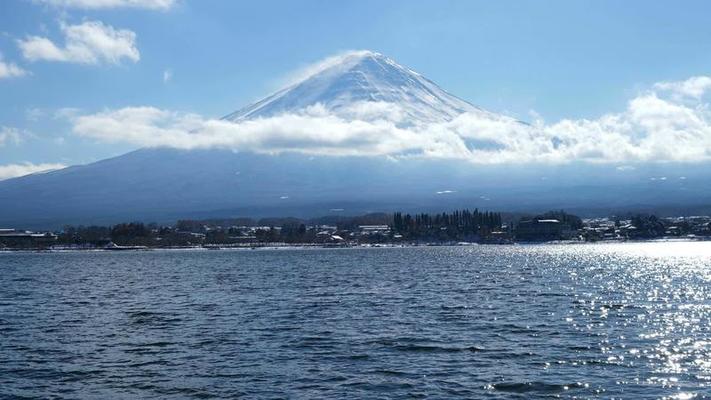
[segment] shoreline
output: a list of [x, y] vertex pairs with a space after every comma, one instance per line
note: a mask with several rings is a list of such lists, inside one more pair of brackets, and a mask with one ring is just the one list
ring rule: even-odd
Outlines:
[[106, 253], [125, 252], [145, 252], [164, 251], [168, 252], [191, 251], [261, 251], [288, 250], [318, 250], [396, 248], [445, 247], [507, 246], [549, 246], [572, 245], [584, 245], [658, 243], [680, 243], [707, 242], [711, 241], [711, 237], [698, 237], [696, 238], [660, 238], [637, 240], [616, 240], [594, 241], [563, 240], [538, 242], [484, 243], [471, 243], [467, 242], [453, 243], [440, 243], [436, 242], [426, 243], [408, 243], [398, 244], [392, 243], [374, 244], [341, 245], [297, 244], [290, 244], [243, 246], [218, 245], [179, 247], [158, 247], [128, 246], [121, 248], [35, 248], [0, 249], [0, 254], [19, 253], [63, 253], [86, 252]]

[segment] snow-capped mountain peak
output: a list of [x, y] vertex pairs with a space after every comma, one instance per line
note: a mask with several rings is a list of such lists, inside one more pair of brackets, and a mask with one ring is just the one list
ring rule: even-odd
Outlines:
[[465, 112], [485, 112], [467, 102], [448, 93], [423, 76], [399, 64], [390, 58], [374, 51], [354, 51], [327, 60], [316, 67], [314, 71], [295, 83], [251, 105], [229, 115], [223, 118], [232, 121], [240, 121], [248, 119], [269, 117], [287, 113], [299, 113], [315, 106], [322, 107], [328, 112], [341, 117], [367, 119], [370, 114], [389, 113], [391, 117], [403, 124], [411, 124], [448, 121]]

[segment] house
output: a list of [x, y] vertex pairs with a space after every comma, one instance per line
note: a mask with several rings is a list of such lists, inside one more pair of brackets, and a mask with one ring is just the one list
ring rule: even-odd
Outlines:
[[366, 236], [373, 235], [388, 235], [390, 232], [390, 227], [387, 225], [359, 225], [359, 230], [361, 234]]
[[20, 231], [13, 229], [0, 229], [0, 247], [25, 248], [42, 248], [50, 246], [56, 242], [57, 236], [51, 232], [41, 233], [37, 233], [29, 231]]

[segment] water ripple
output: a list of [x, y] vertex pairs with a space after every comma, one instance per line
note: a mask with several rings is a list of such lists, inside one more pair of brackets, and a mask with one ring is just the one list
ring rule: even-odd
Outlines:
[[609, 398], [708, 399], [711, 395], [711, 248], [707, 243], [645, 243], [600, 245], [442, 247], [438, 248], [188, 252], [62, 253], [0, 253], [0, 398], [345, 398]]

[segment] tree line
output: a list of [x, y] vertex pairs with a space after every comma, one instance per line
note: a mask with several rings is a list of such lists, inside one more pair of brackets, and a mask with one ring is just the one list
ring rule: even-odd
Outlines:
[[449, 213], [445, 212], [435, 214], [421, 213], [413, 215], [397, 212], [393, 214], [392, 225], [393, 232], [402, 235], [403, 239], [410, 240], [422, 239], [439, 240], [473, 240], [477, 238], [490, 236], [491, 232], [502, 230], [502, 218], [500, 213], [465, 209]]

